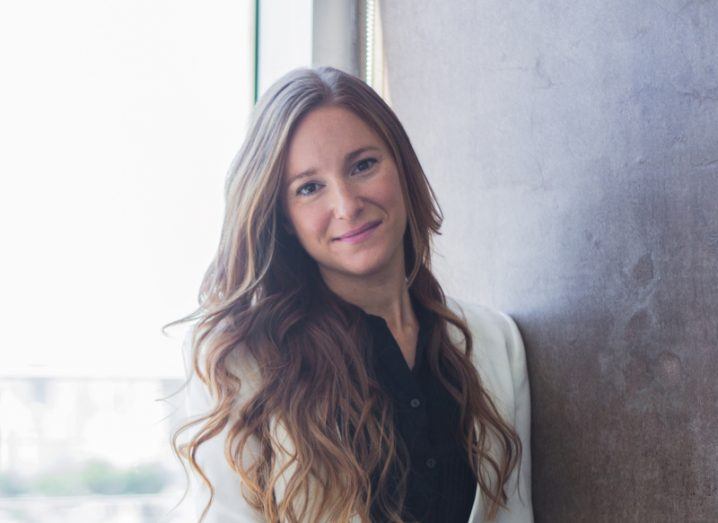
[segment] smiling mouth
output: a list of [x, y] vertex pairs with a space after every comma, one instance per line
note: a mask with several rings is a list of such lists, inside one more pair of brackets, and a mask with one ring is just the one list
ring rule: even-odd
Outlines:
[[362, 234], [370, 230], [375, 228], [382, 223], [380, 219], [375, 221], [371, 222], [357, 231], [352, 233], [348, 233], [339, 237], [334, 239], [339, 241], [353, 238]]

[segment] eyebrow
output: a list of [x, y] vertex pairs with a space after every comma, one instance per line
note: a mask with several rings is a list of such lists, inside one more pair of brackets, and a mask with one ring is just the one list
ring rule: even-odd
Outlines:
[[[380, 151], [379, 147], [373, 146], [364, 146], [353, 151], [347, 154], [344, 161], [345, 165], [349, 163], [353, 160], [358, 156], [367, 151], [372, 150]], [[295, 180], [313, 175], [317, 172], [316, 168], [311, 168], [294, 175], [289, 178], [287, 182], [287, 186], [290, 186]]]

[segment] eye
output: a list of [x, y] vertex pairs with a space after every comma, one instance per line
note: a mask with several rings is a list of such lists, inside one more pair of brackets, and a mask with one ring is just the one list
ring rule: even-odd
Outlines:
[[318, 186], [318, 184], [314, 182], [310, 182], [303, 185], [297, 189], [296, 194], [302, 196], [308, 196], [314, 193], [316, 191], [314, 190], [305, 191], [305, 189], [310, 189], [310, 188]]
[[[356, 164], [356, 168], [360, 171], [358, 172], [363, 172], [369, 170], [373, 165], [377, 163], [377, 160], [374, 158], [367, 158], [360, 161]], [[359, 167], [363, 165], [367, 167], [363, 169]]]
[[[365, 158], [355, 164], [355, 171], [361, 174], [372, 169], [371, 168], [379, 161], [374, 158]], [[296, 191], [296, 195], [301, 196], [310, 196], [316, 192], [317, 188], [322, 185], [315, 182], [309, 182], [299, 187]]]

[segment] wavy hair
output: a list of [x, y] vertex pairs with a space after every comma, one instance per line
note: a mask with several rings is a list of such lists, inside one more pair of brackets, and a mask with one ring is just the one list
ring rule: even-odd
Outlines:
[[[372, 372], [367, 352], [368, 332], [359, 308], [337, 296], [323, 282], [316, 263], [285, 228], [279, 194], [289, 141], [300, 120], [314, 109], [330, 105], [344, 107], [359, 117], [382, 139], [396, 162], [409, 219], [403, 240], [408, 287], [413, 298], [431, 312], [426, 354], [431, 371], [460, 406], [460, 432], [471, 468], [488, 503], [486, 518], [491, 521], [508, 500], [504, 486], [521, 457], [521, 442], [513, 427], [504, 421], [485, 389], [472, 359], [472, 337], [465, 320], [452, 311], [430, 267], [432, 234], [439, 234], [443, 215], [408, 137], [397, 117], [383, 99], [360, 79], [331, 67], [293, 69], [274, 83], [255, 105], [245, 140], [230, 166], [225, 185], [225, 214], [218, 248], [203, 278], [198, 297], [199, 307], [192, 313], [163, 327], [193, 321], [191, 348], [193, 370], [211, 393], [214, 403], [209, 413], [185, 423], [173, 434], [172, 446], [184, 465], [185, 460], [209, 488], [211, 496], [199, 520], [203, 521], [214, 497], [214, 488], [197, 461], [197, 449], [225, 430], [225, 457], [248, 490], [240, 494], [269, 521], [303, 522], [307, 506], [297, 515], [297, 499], [309, 499], [309, 479], [318, 479], [320, 487], [316, 520], [347, 521], [356, 514], [363, 521], [401, 522], [408, 475], [407, 450], [393, 424], [393, 403]], [[279, 501], [273, 493], [281, 474], [288, 469], [275, 470], [278, 445], [274, 424], [280, 422], [295, 447], [289, 464], [295, 468]], [[230, 364], [234, 361], [253, 361], [259, 374], [253, 397], [237, 402], [242, 384], [249, 379], [249, 368]], [[243, 450], [251, 438], [260, 450], [250, 464], [243, 461]], [[179, 435], [193, 426], [200, 427], [189, 441], [179, 444]], [[459, 344], [448, 335], [450, 323], [457, 328], [463, 339]], [[390, 485], [392, 469], [399, 471], [399, 487]], [[490, 440], [498, 441], [499, 455], [492, 454]]]

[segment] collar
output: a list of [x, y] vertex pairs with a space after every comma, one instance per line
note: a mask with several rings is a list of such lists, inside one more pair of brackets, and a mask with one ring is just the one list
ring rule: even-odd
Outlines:
[[427, 343], [429, 330], [431, 323], [431, 311], [428, 310], [416, 300], [414, 296], [410, 294], [411, 303], [418, 322], [419, 328], [414, 368], [409, 369], [404, 359], [400, 349], [385, 319], [376, 315], [370, 314], [360, 308], [362, 315], [367, 323], [368, 327], [373, 338], [373, 352], [375, 355], [375, 361], [381, 364], [386, 363], [387, 351], [391, 351], [400, 356], [407, 371], [416, 376], [423, 367], [425, 358], [425, 351]]

